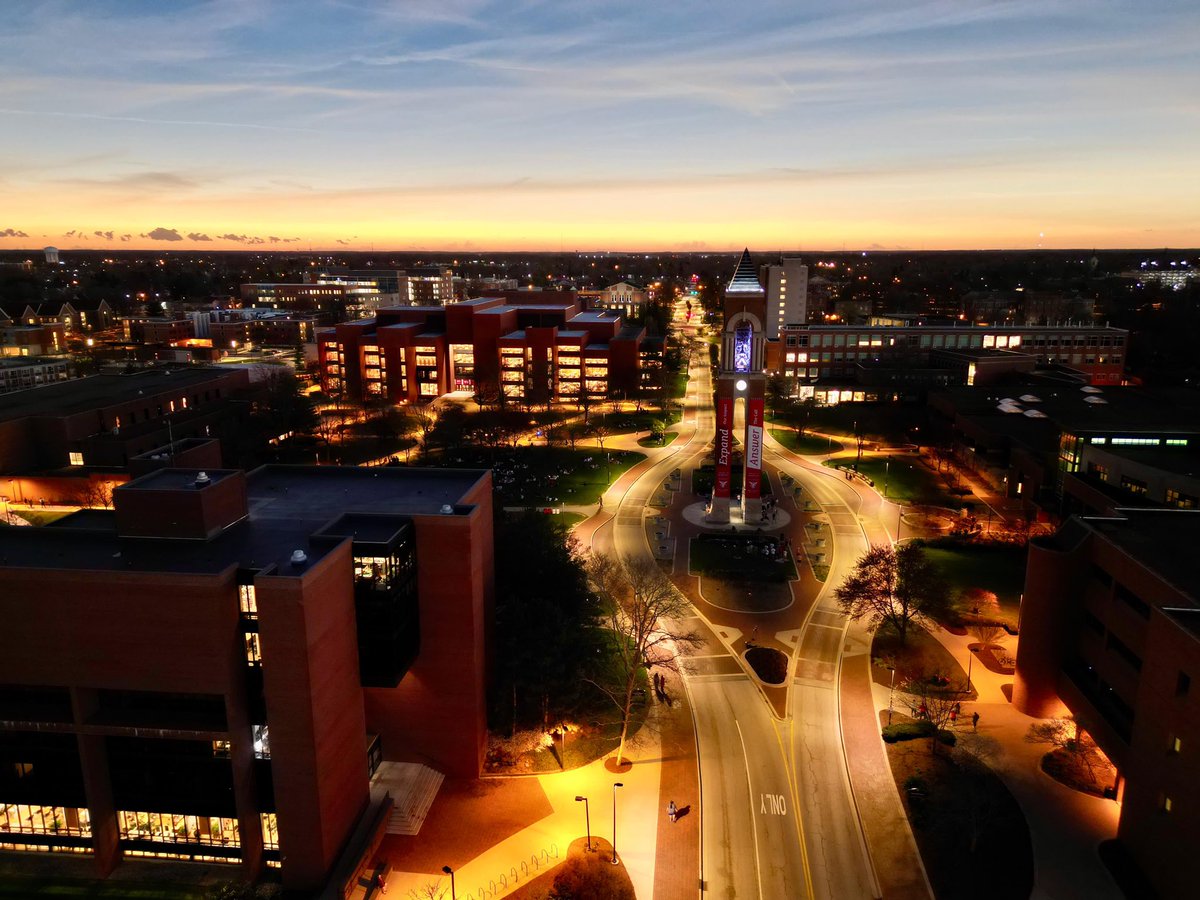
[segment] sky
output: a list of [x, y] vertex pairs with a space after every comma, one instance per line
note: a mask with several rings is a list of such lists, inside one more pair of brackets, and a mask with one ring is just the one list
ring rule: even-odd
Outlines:
[[286, 0], [57, 0], [5, 0], [0, 43], [0, 248], [322, 249], [555, 250], [901, 249], [1198, 247], [1200, 236], [1200, 6], [1193, 0], [826, 0], [667, 2], [648, 0]]

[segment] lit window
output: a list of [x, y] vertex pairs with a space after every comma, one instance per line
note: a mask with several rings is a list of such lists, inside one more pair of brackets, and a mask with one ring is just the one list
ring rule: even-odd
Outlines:
[[1170, 813], [1173, 809], [1173, 799], [1166, 795], [1163, 799], [1163, 804], [1162, 808], [1165, 813]]
[[69, 464], [73, 466], [80, 466], [84, 465], [83, 455], [82, 452], [74, 451], [69, 451]]
[[250, 666], [262, 666], [262, 656], [260, 640], [257, 632], [244, 632], [246, 660]]
[[1181, 752], [1182, 742], [1181, 738], [1176, 736], [1172, 738], [1171, 747], [1171, 753], [1177, 754]]
[[254, 585], [238, 585], [240, 611], [244, 617], [252, 619], [257, 619], [256, 591]]
[[257, 758], [270, 759], [271, 757], [269, 742], [269, 726], [262, 724], [256, 724], [252, 726], [252, 739], [254, 756]]

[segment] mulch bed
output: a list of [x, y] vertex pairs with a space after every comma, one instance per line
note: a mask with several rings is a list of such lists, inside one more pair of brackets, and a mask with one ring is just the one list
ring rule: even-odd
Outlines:
[[1003, 675], [1013, 675], [1016, 667], [1003, 664], [997, 656], [998, 653], [1008, 653], [1004, 647], [997, 645], [990, 645], [984, 646], [974, 643], [969, 645], [969, 649], [976, 653], [976, 658], [991, 672]]
[[553, 887], [554, 879], [560, 874], [562, 863], [572, 861], [579, 865], [604, 866], [606, 871], [594, 874], [609, 881], [604, 887], [608, 896], [620, 897], [623, 890], [629, 898], [634, 896], [632, 882], [622, 861], [613, 867], [610, 861], [612, 853], [611, 843], [593, 834], [591, 840], [592, 852], [586, 852], [586, 838], [580, 838], [572, 842], [564, 860], [558, 861], [556, 865], [524, 884], [516, 890], [506, 895], [507, 900], [545, 900]]
[[[985, 768], [973, 783], [946, 747], [932, 755], [928, 739], [885, 745], [891, 769], [937, 900], [1027, 900], [1034, 884], [1034, 861], [1029, 831], [1020, 807], [999, 778]], [[968, 805], [973, 797], [983, 798], [992, 811], [986, 814], [987, 827], [981, 833], [974, 852], [970, 850]], [[920, 783], [919, 791], [909, 791], [908, 786]]]
[[747, 650], [745, 655], [747, 661], [761, 680], [769, 684], [782, 684], [787, 679], [788, 659], [787, 655], [774, 648], [755, 646]]
[[1041, 759], [1041, 770], [1063, 785], [1077, 791], [1099, 797], [1105, 796], [1105, 790], [1112, 787], [1115, 780], [1115, 769], [1108, 767], [1097, 767], [1093, 773], [1078, 762], [1068, 750], [1056, 749], [1046, 753]]
[[945, 647], [926, 631], [910, 624], [906, 643], [902, 646], [894, 632], [882, 629], [875, 633], [872, 643], [872, 677], [875, 683], [885, 687], [891, 686], [892, 673], [879, 663], [886, 659], [893, 660], [896, 670], [894, 684], [898, 687], [906, 681], [934, 674], [942, 674], [949, 682], [946, 690], [965, 702], [977, 698], [977, 692], [973, 689], [969, 692], [962, 690], [966, 686], [967, 674]]

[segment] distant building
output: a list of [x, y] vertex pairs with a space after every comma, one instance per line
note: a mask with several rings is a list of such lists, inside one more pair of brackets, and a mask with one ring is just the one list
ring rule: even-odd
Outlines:
[[423, 816], [444, 776], [477, 777], [486, 749], [486, 685], [494, 600], [491, 475], [486, 471], [380, 468], [268, 466], [248, 474], [232, 469], [158, 468], [112, 491], [113, 510], [85, 510], [46, 528], [0, 528], [0, 573], [7, 619], [0, 640], [6, 668], [0, 695], [0, 841], [6, 849], [85, 854], [103, 877], [128, 857], [192, 860], [230, 867], [230, 879], [256, 878], [266, 866], [277, 867], [288, 896], [351, 896], [392, 817]]
[[1081, 373], [1092, 385], [1116, 385], [1123, 381], [1128, 333], [1125, 329], [1087, 325], [1030, 326], [976, 326], [961, 322], [927, 323], [924, 316], [912, 321], [907, 313], [873, 317], [873, 324], [784, 325], [777, 340], [768, 345], [768, 368], [789, 377], [806, 380], [853, 377], [858, 364], [891, 359], [912, 359], [938, 349], [1016, 350], [1035, 357], [1039, 365], [1059, 365]]
[[1159, 898], [1177, 900], [1195, 897], [1196, 848], [1200, 843], [1200, 781], [1196, 777], [1200, 740], [1200, 583], [1193, 557], [1200, 538], [1200, 511], [1118, 509], [1109, 517], [1071, 518], [1054, 536], [1031, 541], [1021, 612], [1021, 626], [1011, 703], [1017, 710], [1037, 718], [1061, 714], [1064, 704], [1119, 770], [1113, 789], [1120, 817], [1116, 833]]
[[327, 315], [335, 322], [340, 316], [353, 317], [369, 314], [384, 302], [370, 291], [353, 292], [351, 287], [340, 283], [254, 283], [240, 285], [240, 296], [244, 306], [307, 313], [315, 312]]
[[121, 319], [122, 330], [125, 341], [136, 344], [145, 345], [174, 344], [185, 341], [194, 336], [192, 320], [182, 317], [142, 316], [128, 316]]
[[789, 324], [802, 325], [807, 322], [808, 267], [795, 258], [784, 258], [777, 264], [771, 264], [763, 267], [767, 304], [767, 320], [764, 324], [766, 339], [776, 340], [783, 326]]
[[649, 301], [649, 294], [645, 289], [637, 287], [627, 282], [619, 282], [605, 288], [596, 299], [594, 304], [596, 308], [608, 310], [630, 318], [640, 316], [644, 311], [646, 305]]
[[29, 357], [45, 356], [65, 353], [67, 345], [64, 327], [58, 322], [31, 325], [14, 323], [6, 324], [0, 320], [0, 357], [14, 356]]
[[553, 401], [585, 402], [606, 397], [657, 393], [660, 389], [664, 341], [646, 336], [644, 328], [626, 325], [620, 316], [603, 310], [583, 311], [573, 292], [545, 291], [512, 291], [504, 298], [480, 298], [444, 307], [399, 307], [380, 310], [373, 319], [352, 322], [316, 332], [323, 391], [332, 395], [346, 395], [357, 400], [379, 397], [395, 402], [427, 402], [451, 390], [496, 391], [515, 402], [538, 403]]
[[59, 381], [69, 380], [71, 373], [71, 361], [64, 357], [0, 357], [0, 394], [37, 387]]
[[0, 408], [0, 474], [24, 473], [59, 469], [71, 466], [125, 467], [130, 458], [176, 439], [212, 436], [217, 426], [243, 410], [231, 404], [249, 388], [250, 379], [244, 370], [189, 367], [180, 369], [152, 369], [125, 375], [96, 375], [7, 394]]

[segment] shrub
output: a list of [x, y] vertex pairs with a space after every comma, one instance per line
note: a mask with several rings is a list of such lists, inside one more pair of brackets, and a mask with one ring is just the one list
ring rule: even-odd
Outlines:
[[933, 734], [934, 728], [933, 724], [926, 720], [894, 724], [885, 727], [882, 732], [883, 740], [888, 743], [892, 743], [928, 737]]
[[635, 900], [633, 889], [622, 868], [611, 866], [603, 854], [588, 854], [567, 859], [556, 875], [548, 900], [583, 900], [587, 898], [610, 898], [614, 900]]
[[753, 647], [746, 652], [746, 658], [761, 680], [769, 684], [781, 684], [787, 679], [788, 657], [783, 653], [773, 648]]

